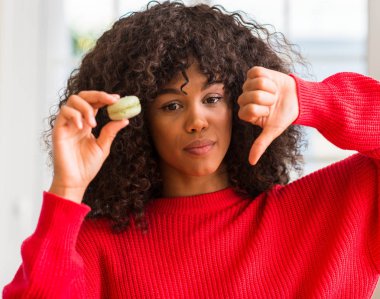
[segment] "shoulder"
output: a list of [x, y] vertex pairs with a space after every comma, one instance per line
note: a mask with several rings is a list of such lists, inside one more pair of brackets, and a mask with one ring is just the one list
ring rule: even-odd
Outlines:
[[84, 236], [89, 235], [93, 236], [91, 237], [96, 237], [104, 235], [112, 234], [112, 231], [110, 221], [104, 218], [86, 218], [81, 226], [80, 235]]
[[323, 168], [292, 182], [285, 186], [278, 187], [272, 191], [279, 196], [285, 196], [315, 198], [315, 197], [322, 198], [324, 197], [337, 199], [338, 198], [344, 199], [348, 197], [352, 197], [356, 195], [362, 198], [365, 194], [372, 197], [378, 193], [379, 186], [379, 173], [380, 165], [379, 161], [370, 158], [361, 154], [356, 154]]
[[109, 243], [111, 239], [113, 234], [109, 220], [105, 219], [98, 219], [86, 218], [82, 224], [78, 237], [77, 246], [78, 251], [98, 251], [104, 244]]
[[333, 164], [283, 186], [277, 186], [267, 193], [266, 203], [265, 207], [270, 215], [280, 215], [281, 219], [287, 223], [302, 223], [302, 225], [316, 225], [316, 222], [333, 227], [342, 227], [342, 223], [356, 227], [363, 225], [368, 222], [368, 217], [371, 217], [378, 212], [377, 204], [379, 195], [379, 181], [378, 168], [376, 165], [377, 161], [360, 154], [355, 155]]

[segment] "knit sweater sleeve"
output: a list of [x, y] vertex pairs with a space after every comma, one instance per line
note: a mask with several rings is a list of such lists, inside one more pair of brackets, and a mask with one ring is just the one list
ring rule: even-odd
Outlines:
[[22, 260], [22, 264], [18, 270], [12, 282], [5, 287], [3, 291], [3, 298], [87, 298], [91, 297], [86, 294], [86, 287], [84, 273], [83, 260], [76, 250], [76, 245], [79, 232], [85, 216], [90, 210], [89, 206], [77, 204], [49, 193], [45, 191], [43, 199], [43, 203], [41, 212], [35, 232], [23, 242], [21, 249]]
[[[355, 150], [367, 158], [367, 162], [357, 164], [366, 169], [358, 169], [352, 168], [352, 180], [349, 184], [356, 186], [357, 200], [363, 200], [362, 205], [370, 207], [366, 220], [368, 224], [366, 234], [370, 257], [377, 272], [380, 273], [380, 156], [380, 82], [365, 76], [353, 73], [338, 73], [320, 82], [309, 82], [291, 75], [296, 81], [300, 110], [299, 116], [294, 124], [306, 125], [316, 128], [324, 137], [337, 146], [343, 149]], [[366, 198], [365, 194], [372, 194], [371, 198]]]
[[300, 114], [294, 124], [299, 124], [314, 127], [326, 138], [335, 145], [343, 149], [355, 150], [372, 158], [380, 159], [380, 82], [365, 76], [353, 73], [338, 73], [320, 82], [311, 82], [303, 80], [292, 75], [296, 82], [300, 108]]

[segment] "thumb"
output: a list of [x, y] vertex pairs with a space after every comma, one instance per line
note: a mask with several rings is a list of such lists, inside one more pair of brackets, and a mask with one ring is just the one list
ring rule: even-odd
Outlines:
[[127, 119], [122, 119], [124, 120], [115, 121], [111, 121], [104, 126], [101, 130], [100, 134], [97, 140], [98, 145], [106, 155], [108, 155], [110, 150], [111, 145], [118, 132], [129, 124], [129, 120]]
[[281, 134], [281, 130], [269, 127], [265, 127], [262, 132], [256, 139], [252, 145], [250, 150], [249, 157], [249, 162], [251, 165], [255, 165], [261, 157], [272, 142], [275, 139]]

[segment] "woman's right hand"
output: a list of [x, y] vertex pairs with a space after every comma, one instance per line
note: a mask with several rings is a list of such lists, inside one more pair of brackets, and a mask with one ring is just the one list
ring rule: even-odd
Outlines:
[[49, 192], [73, 201], [79, 203], [81, 202], [85, 191], [88, 185], [98, 172], [109, 154], [111, 145], [117, 133], [129, 123], [128, 119], [117, 121], [111, 121], [102, 128], [98, 139], [92, 133], [92, 128], [96, 127], [96, 123], [95, 116], [99, 108], [114, 103], [119, 99], [119, 95], [113, 95], [98, 91], [82, 91], [77, 95], [73, 95], [69, 97], [65, 105], [63, 105], [56, 119], [52, 133], [53, 153], [54, 174], [51, 186]]

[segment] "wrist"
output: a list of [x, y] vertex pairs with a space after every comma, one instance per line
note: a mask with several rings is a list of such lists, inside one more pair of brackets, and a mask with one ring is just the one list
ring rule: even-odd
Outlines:
[[48, 191], [48, 192], [56, 195], [79, 204], [81, 203], [85, 192], [84, 188], [75, 187], [71, 187], [61, 186], [53, 182]]
[[288, 76], [287, 75], [287, 80], [285, 84], [284, 83], [286, 97], [289, 101], [290, 103], [289, 107], [291, 107], [291, 108], [288, 112], [291, 118], [293, 123], [298, 119], [300, 111], [299, 110], [299, 102], [297, 90], [297, 83], [295, 79], [292, 75]]

